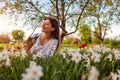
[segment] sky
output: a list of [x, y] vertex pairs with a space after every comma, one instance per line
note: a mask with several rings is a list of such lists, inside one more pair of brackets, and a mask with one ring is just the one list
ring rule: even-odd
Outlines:
[[105, 37], [113, 38], [117, 36], [120, 36], [120, 23], [118, 24], [114, 25], [116, 24], [111, 25], [111, 30], [108, 30], [107, 33], [108, 35]]
[[[22, 30], [25, 32], [25, 37], [26, 39], [29, 35], [30, 37], [30, 35], [33, 31], [33, 29], [30, 29], [30, 25], [23, 27], [22, 24], [23, 26], [23, 21], [19, 20], [18, 21], [16, 25], [15, 22], [15, 18], [11, 18], [11, 19], [7, 16], [9, 15], [1, 14], [0, 15], [0, 34], [8, 34], [11, 38], [11, 33], [12, 31], [17, 29]], [[35, 31], [34, 33], [38, 33], [42, 31], [41, 30], [40, 25]], [[22, 16], [21, 16], [19, 17], [24, 17]]]

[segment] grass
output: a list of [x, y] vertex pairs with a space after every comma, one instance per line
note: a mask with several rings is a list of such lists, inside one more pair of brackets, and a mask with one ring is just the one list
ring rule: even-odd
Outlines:
[[4, 47], [8, 45], [8, 43], [0, 43], [0, 47]]

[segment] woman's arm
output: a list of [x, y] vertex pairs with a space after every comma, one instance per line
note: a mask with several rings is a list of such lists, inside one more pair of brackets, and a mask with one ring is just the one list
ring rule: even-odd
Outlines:
[[39, 34], [33, 34], [32, 36], [28, 38], [26, 42], [24, 43], [23, 47], [26, 51], [26, 53], [30, 54], [31, 53], [30, 50], [31, 48], [34, 44], [39, 36]]

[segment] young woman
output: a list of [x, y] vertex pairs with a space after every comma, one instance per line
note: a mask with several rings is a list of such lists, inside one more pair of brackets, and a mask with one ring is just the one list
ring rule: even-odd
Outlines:
[[28, 51], [27, 52], [31, 53], [38, 54], [38, 53], [44, 56], [53, 56], [53, 53], [56, 52], [59, 46], [59, 28], [57, 19], [53, 17], [46, 17], [44, 22], [42, 26], [42, 33], [38, 34], [35, 34], [30, 37], [34, 40], [32, 40], [34, 44], [33, 45], [31, 48], [31, 49], [24, 48]]

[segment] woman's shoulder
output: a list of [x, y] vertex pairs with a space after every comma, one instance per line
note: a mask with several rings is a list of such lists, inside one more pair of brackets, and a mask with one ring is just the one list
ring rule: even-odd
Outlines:
[[34, 43], [35, 43], [41, 34], [42, 33], [36, 33], [31, 36], [31, 37]]
[[52, 39], [50, 40], [54, 43], [58, 43], [58, 40], [56, 39]]
[[32, 35], [31, 38], [36, 38], [40, 36], [42, 34], [40, 33], [36, 33]]

